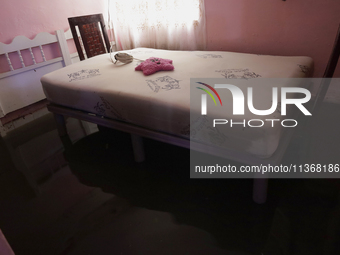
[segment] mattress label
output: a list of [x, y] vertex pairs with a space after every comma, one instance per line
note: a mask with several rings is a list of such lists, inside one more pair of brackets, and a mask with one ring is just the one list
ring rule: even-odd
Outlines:
[[77, 81], [87, 79], [92, 78], [96, 76], [100, 75], [100, 73], [99, 69], [82, 69], [82, 70], [69, 74], [66, 75], [69, 77], [69, 82]]
[[149, 88], [156, 93], [163, 91], [167, 91], [175, 89], [181, 89], [180, 82], [180, 81], [169, 76], [162, 76], [164, 77], [159, 77], [155, 79], [150, 79], [146, 80], [146, 82]]

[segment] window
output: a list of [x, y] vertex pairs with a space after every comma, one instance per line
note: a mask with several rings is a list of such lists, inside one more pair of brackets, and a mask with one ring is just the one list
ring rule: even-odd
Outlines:
[[189, 50], [198, 49], [204, 49], [205, 45], [205, 25], [204, 4], [204, 0], [115, 0], [109, 2], [110, 15], [114, 29], [117, 44], [119, 49], [128, 49], [138, 47], [147, 47], [169, 49], [185, 49]]

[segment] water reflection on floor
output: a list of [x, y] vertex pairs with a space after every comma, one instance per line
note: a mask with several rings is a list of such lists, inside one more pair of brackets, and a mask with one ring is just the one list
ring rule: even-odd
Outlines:
[[[1, 181], [11, 192], [0, 193], [0, 226], [17, 255], [38, 254], [183, 254], [229, 254], [234, 255], [257, 254], [283, 255], [294, 254], [300, 255], [309, 254], [340, 254], [340, 212], [339, 189], [340, 185], [338, 180], [304, 179], [270, 179], [269, 184], [268, 202], [262, 206], [252, 202], [252, 179], [189, 179], [189, 150], [145, 139], [146, 161], [142, 163], [136, 163], [133, 159], [130, 137], [124, 133], [115, 131], [92, 134], [66, 149], [65, 156], [69, 164], [54, 174], [53, 178], [42, 187], [42, 193], [35, 198], [23, 196], [25, 190], [23, 181]], [[319, 148], [327, 154], [311, 152], [312, 158], [321, 161], [329, 162], [337, 158], [339, 137], [321, 136], [312, 136], [310, 147]], [[288, 150], [288, 157], [296, 158], [300, 144], [294, 142]], [[334, 135], [340, 126], [338, 121], [328, 126], [327, 130]], [[321, 115], [321, 123], [326, 123], [327, 115]], [[314, 134], [318, 134], [318, 127], [322, 131], [321, 126], [315, 126]]]

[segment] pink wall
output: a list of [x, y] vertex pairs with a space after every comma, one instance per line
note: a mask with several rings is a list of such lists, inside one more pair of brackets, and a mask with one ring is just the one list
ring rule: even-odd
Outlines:
[[[205, 0], [207, 24], [207, 44], [208, 50], [221, 50], [261, 54], [284, 55], [304, 55], [312, 57], [315, 62], [315, 77], [321, 77], [326, 67], [328, 59], [330, 55], [340, 21], [340, 4], [339, 0], [228, 0]], [[336, 72], [336, 77], [340, 77], [340, 62]]]
[[[207, 24], [207, 50], [222, 50], [263, 54], [286, 55], [304, 55], [311, 56], [315, 61], [315, 76], [320, 77], [325, 69], [340, 19], [340, 5], [339, 0], [289, 0], [285, 1], [277, 0], [205, 0]], [[0, 42], [10, 43], [15, 36], [24, 35], [31, 39], [40, 32], [47, 32], [54, 33], [55, 29], [68, 29], [67, 17], [87, 14], [102, 13], [106, 16], [106, 10], [107, 0], [61, 0], [52, 2], [48, 0], [13, 0], [9, 1], [3, 1], [0, 10]], [[340, 70], [338, 66], [336, 76], [340, 78]]]
[[54, 33], [55, 30], [62, 29], [66, 30], [69, 28], [67, 18], [69, 17], [89, 14], [102, 13], [106, 15], [106, 5], [107, 0], [59, 0], [55, 1], [45, 0], [12, 0], [10, 1], [2, 1], [0, 9], [0, 15], [1, 19], [0, 26], [0, 41], [4, 43], [10, 43], [16, 35], [23, 35], [31, 39], [33, 39], [35, 35], [41, 32], [47, 32]]
[[[107, 15], [107, 0], [60, 0], [56, 1], [42, 0], [12, 0], [10, 1], [3, 1], [0, 10], [0, 15], [1, 19], [0, 26], [0, 42], [7, 43], [5, 44], [11, 43], [14, 38], [19, 35], [23, 35], [31, 39], [33, 39], [39, 32], [47, 32], [54, 34], [56, 30], [61, 29], [68, 30], [69, 26], [67, 18], [69, 17], [83, 15], [99, 13], [104, 13], [104, 19]], [[57, 45], [52, 45], [52, 47], [44, 47], [44, 52], [47, 59], [52, 59], [60, 56], [61, 54]], [[4, 55], [0, 55], [0, 73], [9, 71], [10, 70]], [[21, 64], [17, 54], [9, 54], [10, 58], [13, 65], [14, 69], [21, 68]], [[29, 52], [21, 52], [26, 65], [30, 65], [31, 60]], [[71, 53], [76, 52], [76, 49], [73, 41], [70, 41], [69, 46]], [[37, 62], [42, 62], [41, 54], [39, 53], [35, 55]]]

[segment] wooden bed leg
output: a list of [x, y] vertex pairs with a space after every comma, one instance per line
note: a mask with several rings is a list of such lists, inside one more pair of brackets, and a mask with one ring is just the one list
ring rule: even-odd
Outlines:
[[56, 121], [57, 127], [58, 132], [60, 137], [66, 136], [67, 135], [67, 131], [65, 119], [63, 115], [58, 114], [54, 113], [54, 117]]
[[144, 161], [145, 160], [145, 156], [143, 142], [143, 138], [140, 136], [133, 134], [131, 134], [131, 137], [133, 149], [135, 161], [139, 163]]
[[262, 204], [266, 202], [267, 196], [268, 179], [266, 178], [255, 178], [253, 182], [253, 201], [258, 204]]

